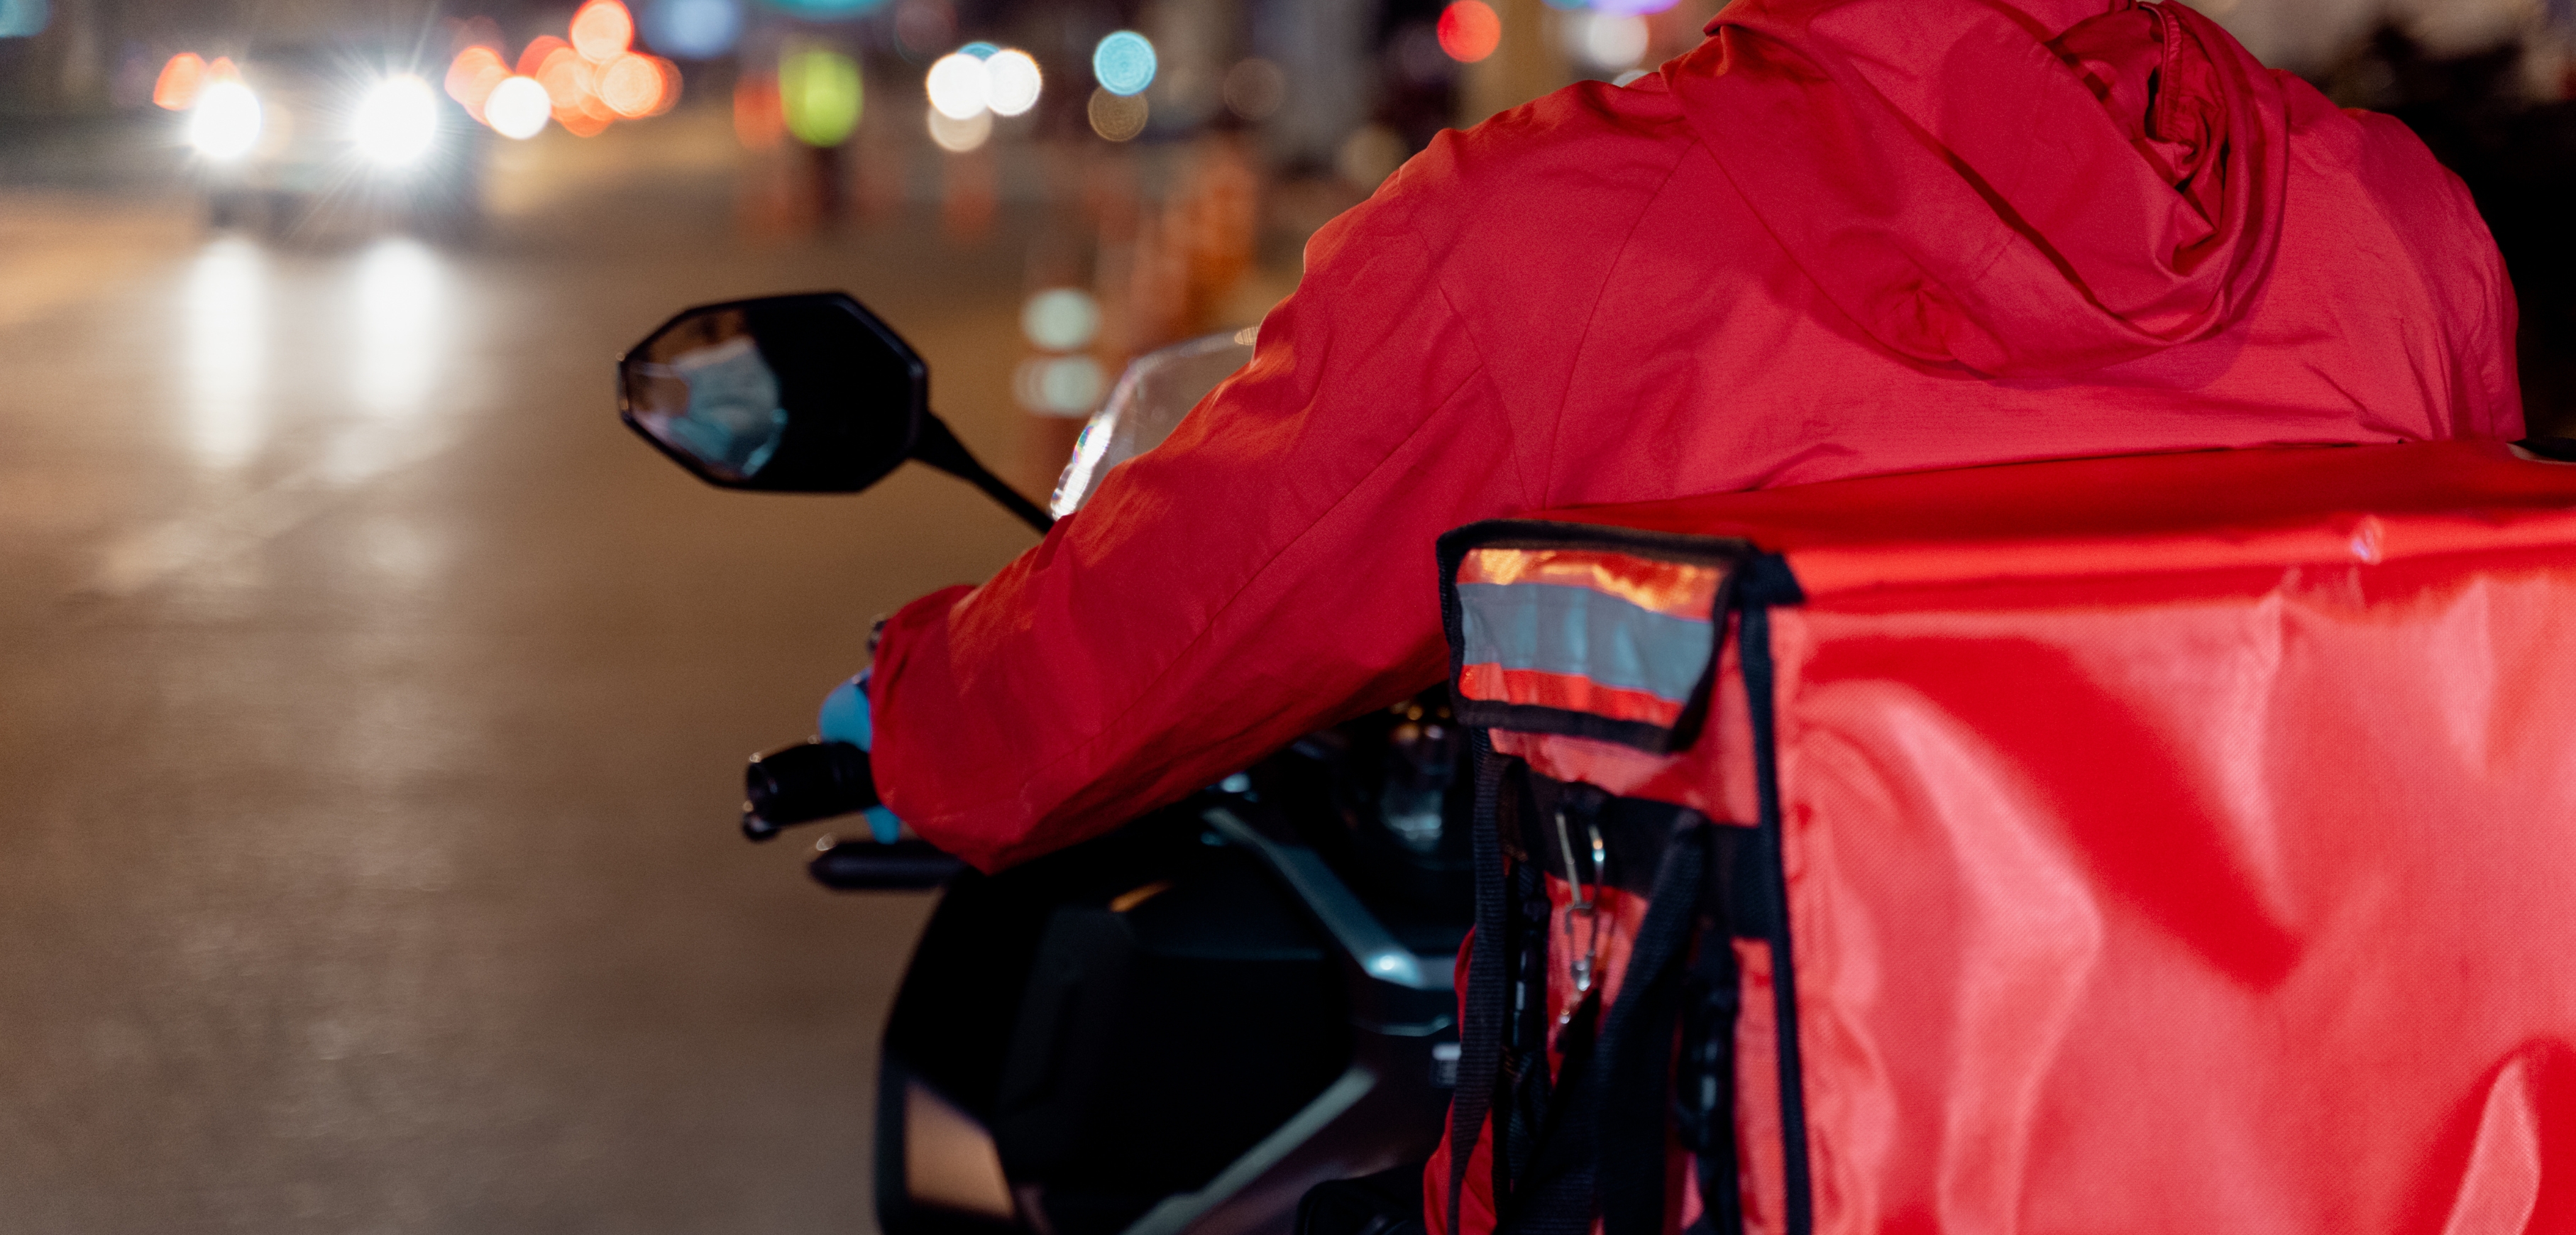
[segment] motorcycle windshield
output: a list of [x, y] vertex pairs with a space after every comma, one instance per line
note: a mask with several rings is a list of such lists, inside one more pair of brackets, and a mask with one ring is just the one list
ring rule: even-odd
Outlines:
[[1063, 472], [1049, 505], [1056, 518], [1068, 517], [1088, 500], [1111, 469], [1160, 445], [1200, 400], [1251, 358], [1256, 330], [1250, 328], [1191, 339], [1141, 356], [1129, 365], [1100, 409], [1089, 419]]

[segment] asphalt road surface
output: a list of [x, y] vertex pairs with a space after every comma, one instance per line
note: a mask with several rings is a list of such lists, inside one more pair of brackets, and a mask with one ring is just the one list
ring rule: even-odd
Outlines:
[[869, 620], [918, 593], [990, 572], [1030, 535], [959, 482], [915, 467], [855, 498], [772, 498], [699, 488], [614, 420], [610, 359], [682, 304], [770, 291], [845, 286], [871, 302], [932, 360], [935, 401], [970, 445], [1022, 476], [1043, 473], [1007, 400], [1025, 255], [1008, 214], [992, 243], [954, 246], [923, 216], [830, 240], [739, 240], [722, 176], [642, 166], [537, 193], [481, 243], [452, 248], [357, 233], [282, 245], [201, 231], [185, 198], [62, 190], [0, 195], [0, 1232], [799, 1232], [871, 1228], [867, 1151], [876, 1031], [928, 899], [829, 895], [802, 876], [812, 836], [755, 849], [733, 831], [742, 756], [806, 734], [821, 693], [861, 665]]

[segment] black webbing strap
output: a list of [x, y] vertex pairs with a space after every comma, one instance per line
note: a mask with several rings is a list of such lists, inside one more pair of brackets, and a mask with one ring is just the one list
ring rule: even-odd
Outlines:
[[[1604, 1032], [1599, 1066], [1605, 1075], [1598, 1128], [1599, 1198], [1604, 1235], [1660, 1235], [1666, 1211], [1665, 1173], [1674, 1045], [1685, 1004], [1687, 961], [1705, 913], [1712, 824], [1686, 813], [1667, 844], [1652, 901], [1631, 948], [1621, 991]], [[1723, 934], [1712, 933], [1703, 945], [1726, 950], [1731, 946]]]
[[1498, 812], [1504, 761], [1494, 753], [1488, 734], [1478, 729], [1473, 734], [1476, 776], [1472, 838], [1475, 885], [1475, 932], [1471, 946], [1460, 1036], [1461, 1052], [1451, 1111], [1449, 1143], [1451, 1153], [1446, 1235], [1459, 1235], [1465, 1179], [1494, 1096], [1506, 1013], [1506, 886], [1498, 832]]
[[1596, 1135], [1603, 1077], [1597, 1042], [1600, 1025], [1601, 988], [1596, 986], [1580, 1002], [1557, 1037], [1560, 1061], [1555, 1086], [1534, 1139], [1536, 1146], [1507, 1198], [1498, 1198], [1496, 1235], [1588, 1235], [1591, 1228], [1598, 1162]]
[[1674, 1093], [1676, 1138], [1694, 1157], [1702, 1214], [1686, 1235], [1742, 1235], [1744, 1229], [1735, 1130], [1736, 1087], [1734, 1042], [1741, 1004], [1741, 977], [1731, 939], [1723, 932], [1704, 933], [1690, 967], [1679, 1045], [1679, 1070]]
[[[1513, 1183], [1532, 1160], [1553, 1097], [1554, 1081], [1549, 1064], [1549, 977], [1551, 907], [1542, 873], [1533, 863], [1514, 860], [1510, 874], [1506, 965], [1511, 969], [1508, 1027], [1501, 1056], [1500, 1084], [1493, 1116], [1492, 1193], [1498, 1205], [1513, 1192]], [[1505, 793], [1510, 793], [1517, 778], [1507, 774]], [[1525, 773], [1526, 769], [1515, 763], [1510, 771]]]
[[1775, 674], [1770, 637], [1769, 602], [1794, 603], [1801, 596], [1783, 561], [1765, 554], [1750, 563], [1741, 621], [1741, 662], [1748, 698], [1754, 753], [1763, 875], [1769, 884], [1767, 935], [1771, 960], [1783, 1146], [1784, 1224], [1786, 1235], [1810, 1235], [1813, 1229], [1813, 1204], [1805, 1112], [1795, 964], [1788, 910], [1784, 832], [1776, 754]]
[[[1705, 914], [1711, 826], [1695, 813], [1683, 812], [1666, 847], [1650, 905], [1630, 948], [1619, 997], [1604, 1020], [1596, 1043], [1582, 1043], [1569, 1024], [1558, 1082], [1537, 1150], [1504, 1209], [1499, 1235], [1587, 1235], [1597, 1208], [1607, 1235], [1658, 1235], [1665, 1210], [1664, 1172], [1673, 1045], [1684, 1005], [1685, 965]], [[1722, 936], [1710, 940], [1720, 949], [1729, 946]], [[1594, 1006], [1588, 997], [1578, 1021]]]

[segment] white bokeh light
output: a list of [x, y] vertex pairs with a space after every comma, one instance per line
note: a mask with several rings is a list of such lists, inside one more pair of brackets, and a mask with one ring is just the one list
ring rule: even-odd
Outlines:
[[255, 94], [239, 81], [217, 81], [205, 86], [194, 106], [188, 126], [189, 141], [201, 153], [213, 159], [233, 159], [247, 153], [257, 141], [262, 127], [261, 105]]
[[984, 113], [990, 105], [990, 73], [983, 59], [964, 52], [958, 52], [942, 57], [931, 66], [925, 78], [925, 86], [931, 106], [941, 115], [954, 120], [968, 120]]
[[1580, 60], [1599, 70], [1618, 70], [1635, 66], [1646, 54], [1650, 46], [1651, 32], [1644, 18], [1629, 14], [1609, 12], [1585, 12], [1571, 15], [1566, 24], [1567, 50]]
[[517, 140], [533, 138], [546, 127], [551, 115], [552, 103], [543, 85], [532, 78], [513, 75], [496, 85], [484, 103], [484, 117], [491, 127], [503, 136]]
[[934, 108], [926, 112], [929, 133], [935, 144], [952, 153], [963, 153], [981, 147], [991, 136], [994, 120], [991, 112], [979, 112], [968, 118], [958, 119], [944, 115]]
[[1106, 387], [1106, 374], [1096, 360], [1086, 355], [1028, 357], [1014, 371], [1014, 394], [1024, 410], [1048, 416], [1077, 417], [1089, 414], [1097, 405]]
[[1020, 320], [1024, 334], [1036, 346], [1052, 351], [1069, 352], [1088, 346], [1096, 337], [1102, 319], [1098, 303], [1092, 295], [1078, 288], [1058, 287], [1036, 292], [1024, 304]]
[[1006, 117], [1024, 114], [1036, 105], [1042, 90], [1042, 76], [1037, 62], [1023, 50], [1007, 49], [996, 54], [984, 62], [988, 78], [987, 104], [994, 113]]

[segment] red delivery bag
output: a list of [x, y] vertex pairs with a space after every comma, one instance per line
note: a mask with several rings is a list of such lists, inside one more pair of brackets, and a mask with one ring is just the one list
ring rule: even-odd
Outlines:
[[1442, 538], [1440, 556], [1460, 721], [1480, 728], [1478, 908], [1462, 1000], [1462, 1058], [1449, 1142], [1425, 1178], [1435, 1231], [1631, 1235], [1665, 1232], [2425, 1232], [2576, 1232], [2576, 470], [2491, 442], [2236, 451], [2047, 463], [1898, 476], [1473, 524]]

